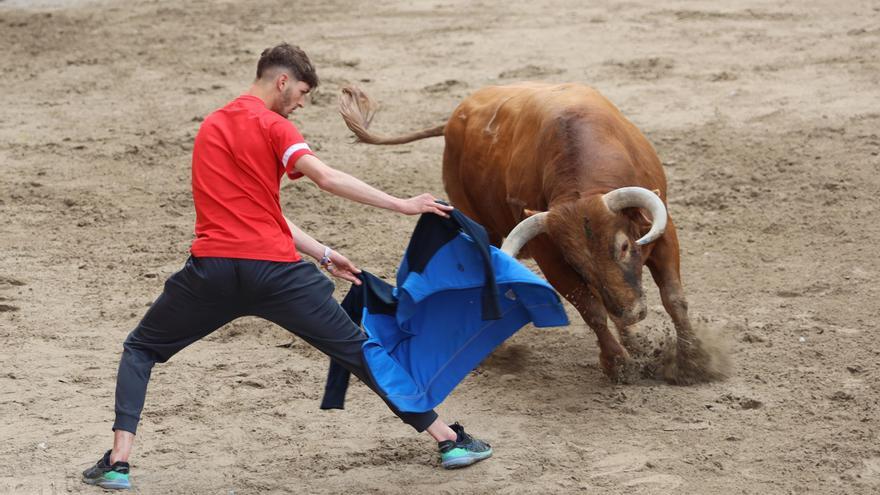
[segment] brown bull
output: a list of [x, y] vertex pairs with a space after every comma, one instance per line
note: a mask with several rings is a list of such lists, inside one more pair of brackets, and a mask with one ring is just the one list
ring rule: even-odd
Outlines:
[[640, 131], [598, 92], [584, 85], [524, 83], [483, 88], [461, 102], [444, 125], [397, 137], [382, 137], [367, 130], [377, 106], [358, 88], [345, 88], [339, 106], [344, 119], [360, 141], [375, 144], [398, 144], [445, 134], [443, 181], [451, 203], [486, 228], [496, 247], [507, 236], [503, 249], [515, 255], [527, 242], [527, 249], [519, 255], [533, 257], [552, 286], [576, 308], [598, 337], [601, 364], [607, 375], [614, 377], [630, 356], [608, 327], [608, 316], [622, 333], [647, 315], [641, 281], [643, 265], [647, 265], [660, 291], [663, 304], [674, 323], [677, 335], [676, 355], [667, 371], [667, 378], [680, 384], [714, 377], [705, 369], [709, 361], [690, 324], [680, 276], [679, 246], [674, 225], [665, 212], [667, 181], [656, 152]]

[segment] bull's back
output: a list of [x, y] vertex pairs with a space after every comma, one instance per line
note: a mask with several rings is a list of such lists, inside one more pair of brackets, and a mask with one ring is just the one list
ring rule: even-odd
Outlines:
[[[592, 88], [576, 84], [523, 83], [509, 86], [491, 86], [478, 90], [462, 102], [451, 115], [445, 130], [446, 146], [444, 153], [444, 185], [453, 204], [497, 234], [504, 236], [520, 219], [519, 214], [523, 207], [542, 210], [547, 208], [553, 194], [552, 188], [578, 187], [593, 171], [586, 167], [561, 167], [559, 161], [570, 160], [571, 154], [583, 152], [572, 147], [584, 145], [568, 134], [571, 123], [595, 127], [587, 133], [596, 142], [587, 146], [620, 148], [622, 154], [646, 155], [650, 161], [653, 150], [638, 130], [606, 99]], [[641, 177], [626, 179], [633, 185], [651, 186], [655, 181]], [[603, 172], [597, 167], [596, 180], [608, 180], [599, 177]], [[582, 174], [560, 178], [560, 174]], [[660, 167], [658, 162], [648, 167]]]
[[450, 198], [454, 205], [492, 231], [499, 231], [498, 227], [505, 223], [507, 189], [502, 178], [507, 174], [509, 162], [507, 157], [512, 146], [512, 129], [522, 105], [517, 100], [528, 93], [528, 88], [520, 86], [496, 86], [481, 89], [462, 101], [449, 118], [445, 131], [444, 165], [443, 170], [444, 185]]

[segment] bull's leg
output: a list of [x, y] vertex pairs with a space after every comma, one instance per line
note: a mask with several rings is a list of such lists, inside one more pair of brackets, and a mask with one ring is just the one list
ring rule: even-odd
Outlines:
[[707, 369], [710, 360], [708, 355], [697, 338], [688, 316], [688, 305], [681, 282], [680, 271], [679, 244], [674, 226], [670, 218], [665, 233], [655, 244], [647, 264], [658, 287], [663, 305], [673, 322], [676, 332], [676, 354], [675, 359], [667, 370], [667, 379], [677, 384], [688, 384], [713, 378]]
[[629, 356], [626, 350], [618, 341], [608, 327], [608, 319], [606, 311], [600, 299], [581, 278], [563, 259], [562, 255], [554, 245], [540, 236], [529, 243], [530, 251], [550, 284], [567, 300], [576, 308], [586, 323], [596, 334], [600, 351], [600, 364], [605, 374], [611, 378], [617, 378], [618, 372], [629, 360]]
[[614, 379], [621, 378], [621, 372], [630, 360], [629, 353], [610, 330], [607, 323], [608, 319], [605, 309], [600, 298], [586, 285], [582, 284], [574, 289], [573, 297], [566, 297], [575, 307], [596, 335], [600, 351], [599, 359], [601, 367], [607, 376]]

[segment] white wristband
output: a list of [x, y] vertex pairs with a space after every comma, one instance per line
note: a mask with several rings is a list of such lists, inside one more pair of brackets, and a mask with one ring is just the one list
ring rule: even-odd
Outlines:
[[331, 263], [330, 256], [332, 249], [327, 246], [324, 246], [324, 252], [323, 256], [319, 262], [321, 266], [325, 267]]

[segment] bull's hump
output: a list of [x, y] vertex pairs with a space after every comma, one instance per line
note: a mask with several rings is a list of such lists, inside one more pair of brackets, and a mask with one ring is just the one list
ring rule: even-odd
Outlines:
[[574, 128], [574, 123], [593, 123], [601, 128], [619, 126], [619, 115], [614, 106], [592, 88], [579, 84], [554, 84], [534, 82], [528, 82], [510, 85], [486, 87], [476, 92], [462, 102], [453, 114], [447, 127], [447, 138], [465, 144], [480, 156], [491, 148], [502, 155], [513, 151], [510, 147], [514, 143], [529, 149], [529, 143], [542, 136], [566, 134], [550, 130], [561, 126]]
[[537, 116], [543, 115], [549, 118], [577, 109], [591, 109], [595, 111], [611, 110], [614, 106], [592, 87], [574, 83], [556, 84], [537, 82], [524, 82], [502, 86], [491, 86], [480, 89], [462, 102], [454, 114], [460, 119], [478, 118], [487, 121], [509, 112], [517, 113], [524, 112]]

